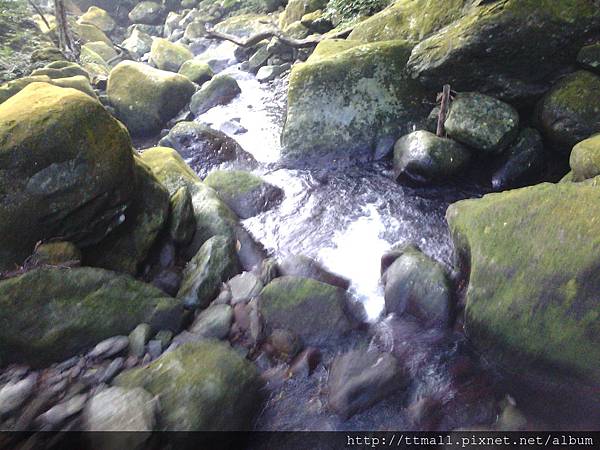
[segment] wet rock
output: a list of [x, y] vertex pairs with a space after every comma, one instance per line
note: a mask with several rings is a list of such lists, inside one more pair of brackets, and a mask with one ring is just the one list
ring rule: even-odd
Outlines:
[[277, 78], [291, 68], [291, 63], [283, 63], [285, 64], [273, 65], [267, 65], [260, 68], [257, 73], [256, 78], [259, 82], [266, 82], [271, 81]]
[[229, 120], [224, 122], [219, 126], [219, 130], [229, 135], [238, 135], [246, 133], [248, 130], [236, 120]]
[[[31, 271], [23, 275], [0, 282], [0, 320], [6, 324], [0, 331], [0, 353], [4, 362], [25, 361], [35, 366], [60, 361], [96, 344], [102, 340], [120, 333], [129, 333], [138, 323], [145, 322], [157, 327], [177, 330], [181, 322], [182, 304], [152, 287], [127, 276], [92, 268], [76, 268], [66, 269], [44, 268]], [[101, 348], [110, 353], [115, 348], [126, 348], [128, 344], [127, 336], [102, 344]], [[48, 315], [40, 312], [50, 310], [54, 313]], [[92, 355], [101, 356], [98, 348]]]
[[169, 330], [160, 330], [153, 339], [160, 341], [161, 343], [161, 347], [163, 348], [167, 348], [171, 342], [173, 338], [173, 332]]
[[46, 412], [37, 418], [37, 422], [46, 430], [54, 430], [58, 428], [68, 419], [82, 411], [88, 398], [87, 394], [78, 394], [69, 399], [54, 406]]
[[193, 82], [197, 84], [202, 85], [209, 81], [213, 78], [214, 74], [212, 70], [209, 65], [203, 62], [193, 59], [191, 59], [183, 63], [179, 70], [180, 74], [185, 76]]
[[233, 312], [231, 306], [222, 304], [220, 305], [211, 305], [197, 316], [189, 331], [203, 338], [220, 340], [226, 338], [229, 332], [233, 318]]
[[128, 61], [124, 61], [116, 66], [110, 73], [107, 92], [111, 103], [120, 119], [125, 123], [132, 134], [140, 135], [157, 132], [159, 128], [178, 113], [185, 106], [192, 96], [195, 90], [194, 84], [185, 77], [181, 75], [155, 69], [145, 64]]
[[140, 270], [150, 251], [167, 222], [169, 211], [169, 194], [147, 166], [136, 156], [134, 168], [134, 177], [131, 181], [135, 193], [132, 200], [133, 204], [128, 209], [123, 223], [101, 242], [84, 250], [84, 264], [119, 272], [128, 273], [135, 276]]
[[[0, 166], [0, 185], [5, 186], [1, 191], [5, 200], [0, 207], [0, 270], [12, 269], [30, 255], [37, 242], [60, 236], [80, 247], [100, 241], [122, 221], [120, 217], [127, 209], [131, 196], [130, 180], [133, 175], [133, 159], [130, 140], [124, 128], [96, 101], [78, 91], [59, 88], [45, 83], [33, 83], [0, 105], [0, 134], [3, 138], [0, 151], [4, 156]], [[36, 159], [39, 154], [46, 155], [42, 160]], [[35, 170], [31, 171], [35, 160]]]
[[225, 202], [240, 218], [245, 219], [252, 217], [271, 208], [279, 202], [283, 195], [283, 191], [279, 188], [268, 183], [259, 177], [248, 172], [236, 170], [221, 170], [210, 173], [204, 182], [216, 191]]
[[172, 195], [180, 188], [185, 186], [191, 193], [196, 223], [196, 229], [192, 242], [183, 249], [182, 256], [186, 258], [192, 258], [209, 238], [216, 235], [221, 235], [229, 237], [233, 240], [237, 237], [235, 231], [238, 226], [238, 218], [217, 195], [215, 191], [201, 183], [200, 179], [175, 150], [163, 147], [158, 147], [147, 150], [143, 153], [142, 158], [151, 168], [156, 176]]
[[132, 31], [129, 37], [122, 42], [121, 46], [124, 48], [137, 58], [141, 58], [143, 56], [151, 50], [152, 42], [152, 37], [148, 34], [138, 29]]
[[148, 342], [148, 354], [152, 360], [158, 359], [163, 350], [162, 343], [161, 341], [157, 340], [152, 340]]
[[129, 345], [129, 340], [127, 336], [116, 336], [105, 340], [97, 344], [92, 351], [89, 352], [87, 356], [92, 359], [106, 359], [118, 354], [124, 351]]
[[259, 390], [260, 384], [257, 372], [254, 366], [240, 356], [226, 344], [213, 341], [205, 341], [194, 344], [187, 344], [163, 356], [155, 362], [144, 368], [131, 370], [120, 375], [115, 381], [116, 385], [126, 387], [142, 387], [153, 395], [160, 395], [162, 429], [174, 431], [221, 431], [250, 429], [253, 418], [261, 404]]
[[[157, 423], [157, 415], [158, 403], [154, 396], [142, 388], [127, 389], [120, 387], [111, 387], [94, 395], [87, 404], [83, 412], [83, 428], [90, 432], [105, 432], [89, 434], [89, 438], [94, 448], [102, 449], [121, 448], [142, 448], [149, 438]], [[135, 433], [117, 434], [113, 432], [137, 432]]]
[[129, 335], [128, 340], [129, 350], [129, 354], [142, 358], [145, 352], [145, 347], [151, 336], [152, 330], [150, 325], [142, 323], [135, 328]]
[[519, 115], [513, 107], [492, 97], [474, 92], [461, 93], [452, 101], [448, 115], [444, 125], [446, 131], [450, 137], [474, 149], [479, 150], [484, 153], [496, 153], [504, 148], [514, 140], [518, 131]]
[[407, 246], [404, 251], [387, 270], [384, 275], [385, 294], [384, 294], [386, 310], [389, 313], [395, 313], [399, 315], [408, 314], [418, 318], [421, 322], [431, 325], [447, 325], [449, 321], [451, 308], [451, 293], [449, 283], [443, 267], [437, 262], [425, 255], [415, 247]]
[[99, 377], [98, 380], [100, 384], [106, 383], [110, 383], [114, 377], [118, 375], [122, 371], [125, 366], [125, 359], [122, 357], [118, 357], [111, 361], [110, 363], [103, 371]]
[[184, 63], [194, 58], [192, 53], [185, 45], [173, 43], [163, 38], [157, 38], [153, 40], [150, 53], [150, 60], [158, 69], [173, 72], [178, 72]]
[[190, 109], [193, 114], [197, 116], [203, 114], [214, 107], [220, 105], [224, 105], [228, 103], [241, 93], [238, 83], [231, 77], [227, 75], [217, 75], [208, 82], [204, 84], [200, 90], [193, 96], [190, 105]]
[[285, 329], [299, 336], [304, 344], [317, 347], [334, 345], [338, 341], [354, 327], [346, 312], [347, 304], [347, 298], [344, 290], [312, 279], [288, 276], [284, 276], [274, 280], [264, 288], [257, 300], [258, 311], [263, 320], [267, 336], [274, 329]]
[[254, 73], [258, 72], [259, 69], [266, 64], [268, 59], [271, 55], [271, 51], [267, 45], [261, 45], [248, 60], [248, 71]]
[[[598, 266], [598, 254], [595, 243], [600, 231], [598, 222], [590, 219], [600, 213], [598, 179], [582, 183], [544, 184], [485, 196], [481, 199], [457, 202], [449, 207], [447, 217], [462, 269], [469, 267], [469, 283], [466, 293], [465, 329], [470, 340], [485, 357], [519, 379], [521, 373], [545, 383], [549, 381], [571, 380], [568, 385], [574, 396], [582, 386], [590, 386], [594, 389], [600, 386], [600, 349], [596, 330], [599, 325], [595, 302], [599, 279], [590, 276]], [[550, 368], [562, 367], [561, 372]]]
[[427, 131], [416, 131], [399, 139], [394, 146], [394, 172], [397, 178], [404, 179], [421, 184], [427, 184], [446, 181], [464, 171], [470, 160], [470, 151], [455, 141], [437, 136]]
[[230, 302], [233, 306], [239, 303], [247, 303], [261, 292], [263, 288], [263, 284], [257, 276], [250, 272], [245, 272], [234, 277], [228, 282], [229, 290], [231, 295]]
[[240, 145], [233, 139], [221, 132], [199, 123], [186, 121], [177, 123], [159, 143], [159, 145], [173, 148], [185, 158], [190, 160], [192, 165], [198, 169], [200, 176], [205, 177], [210, 170], [225, 162], [234, 162], [239, 165], [252, 167], [256, 164], [254, 158], [242, 149]]
[[393, 41], [382, 43], [364, 44], [354, 41], [327, 40], [320, 43], [306, 63], [293, 66], [290, 78], [287, 116], [282, 137], [282, 156], [288, 160], [304, 162], [308, 159], [325, 160], [354, 157], [364, 159], [371, 159], [380, 154], [385, 154], [399, 137], [413, 130], [414, 126], [424, 120], [427, 114], [421, 102], [425, 95], [420, 85], [408, 77], [404, 68], [412, 47], [407, 41]]
[[188, 308], [206, 308], [218, 293], [221, 283], [229, 279], [239, 272], [239, 264], [236, 253], [234, 242], [222, 236], [214, 236], [204, 243], [198, 252], [188, 264], [184, 270], [182, 285], [177, 296]]
[[328, 399], [330, 408], [345, 419], [370, 407], [376, 403], [406, 387], [409, 381], [407, 375], [392, 354], [360, 349], [337, 356], [332, 362], [329, 374], [328, 383], [329, 395]]
[[280, 18], [280, 26], [284, 28], [293, 23], [299, 21], [307, 14], [318, 10], [323, 9], [327, 6], [327, 1], [323, 0], [311, 0], [307, 1], [303, 0], [289, 0], [285, 9]]
[[75, 266], [81, 264], [81, 252], [72, 242], [49, 242], [36, 246], [35, 250], [32, 257], [32, 262], [36, 265], [46, 265], [57, 266], [62, 265]]
[[37, 374], [34, 373], [19, 381], [11, 381], [0, 388], [0, 416], [4, 416], [18, 409], [32, 394], [35, 388], [38, 378]]
[[350, 281], [347, 279], [331, 272], [326, 269], [317, 261], [309, 257], [302, 255], [292, 255], [280, 262], [278, 267], [278, 271], [281, 276], [291, 276], [309, 278], [347, 290], [350, 286]]
[[167, 269], [162, 271], [152, 279], [152, 285], [164, 292], [170, 296], [175, 297], [179, 289], [181, 284], [182, 278], [180, 271], [173, 269]]
[[276, 278], [280, 275], [279, 268], [279, 264], [275, 258], [265, 258], [261, 263], [261, 264], [254, 269], [254, 273], [256, 274], [263, 285], [269, 284], [272, 280]]
[[164, 16], [165, 12], [163, 7], [160, 3], [148, 1], [141, 1], [129, 12], [129, 19], [132, 23], [139, 24], [156, 25], [160, 24]]
[[246, 271], [252, 271], [261, 265], [262, 261], [268, 257], [267, 252], [262, 244], [256, 241], [252, 236], [242, 225], [235, 226], [235, 237], [237, 241], [238, 254], [238, 258], [242, 269]]
[[502, 154], [498, 168], [494, 173], [492, 177], [492, 187], [496, 190], [503, 190], [516, 187], [521, 187], [532, 181], [536, 181], [540, 176], [544, 167], [545, 159], [545, 154], [541, 136], [536, 130], [530, 128], [526, 128], [521, 131], [513, 144]]
[[538, 126], [545, 140], [554, 148], [564, 154], [568, 154], [574, 145], [600, 131], [600, 125], [598, 118], [600, 99], [600, 77], [587, 71], [578, 71], [563, 78], [557, 83], [552, 88], [537, 104], [536, 111]]
[[596, 73], [600, 72], [600, 43], [593, 44], [582, 47], [577, 56], [577, 62], [589, 70]]
[[318, 10], [304, 15], [300, 21], [303, 26], [307, 27], [310, 31], [315, 33], [322, 34], [326, 33], [334, 28], [332, 22], [322, 10]]
[[182, 187], [170, 198], [170, 212], [168, 226], [169, 237], [178, 245], [184, 245], [189, 243], [193, 238], [196, 227], [196, 220], [194, 214], [193, 203], [191, 195], [189, 191], [186, 187]]
[[272, 349], [274, 356], [284, 361], [288, 361], [298, 354], [302, 348], [302, 344], [299, 337], [287, 330], [281, 329], [274, 329], [268, 337], [266, 342]]
[[600, 175], [600, 133], [577, 144], [573, 149], [570, 156], [570, 166], [572, 170], [572, 180], [575, 182], [593, 178]]
[[[466, 14], [420, 43], [413, 49], [408, 65], [409, 71], [429, 88], [437, 90], [444, 84], [449, 84], [458, 91], [473, 90], [485, 93], [506, 101], [524, 103], [530, 102], [545, 92], [555, 75], [573, 62], [579, 50], [588, 37], [598, 26], [600, 19], [600, 11], [592, 4], [584, 0], [567, 0], [549, 9], [544, 0], [525, 2], [518, 0], [503, 0], [499, 2], [487, 2], [468, 9]], [[556, 53], [556, 47], [561, 49], [560, 55]], [[535, 61], [535, 70], [531, 70], [533, 61]], [[447, 13], [445, 9], [439, 13]]]

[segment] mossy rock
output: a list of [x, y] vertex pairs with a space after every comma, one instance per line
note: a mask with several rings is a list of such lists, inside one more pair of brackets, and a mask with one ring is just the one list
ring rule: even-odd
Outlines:
[[283, 29], [293, 23], [301, 20], [306, 14], [319, 10], [323, 10], [327, 6], [328, 0], [289, 0], [284, 11], [280, 17], [280, 27]]
[[574, 378], [585, 384], [600, 387], [600, 318], [598, 307], [599, 278], [595, 275], [598, 269], [600, 249], [600, 192], [597, 178], [583, 183], [544, 184], [485, 196], [481, 199], [467, 200], [450, 205], [447, 218], [459, 258], [460, 265], [469, 281], [466, 291], [465, 331], [468, 337], [479, 351], [514, 375], [538, 376], [545, 381], [561, 381]]
[[146, 367], [128, 371], [116, 377], [114, 385], [128, 387], [141, 387], [160, 399], [161, 411], [161, 429], [167, 431], [231, 431], [250, 430], [253, 420], [261, 405], [260, 389], [262, 385], [255, 366], [241, 356], [227, 344], [216, 341], [209, 340], [196, 343], [186, 344], [166, 354]]
[[124, 40], [121, 46], [127, 50], [132, 54], [140, 58], [151, 50], [152, 42], [152, 37], [148, 34], [138, 29], [135, 29], [128, 38]]
[[0, 86], [0, 103], [4, 102], [30, 84], [38, 82], [48, 83], [60, 87], [66, 87], [76, 89], [88, 95], [94, 99], [97, 99], [96, 94], [91, 85], [88, 78], [81, 75], [71, 76], [63, 78], [61, 77], [54, 79], [52, 79], [46, 75], [37, 75], [35, 76], [30, 76], [11, 81]]
[[52, 79], [59, 78], [64, 78], [76, 76], [83, 76], [89, 79], [89, 74], [78, 64], [70, 62], [65, 62], [59, 61], [58, 64], [51, 64], [43, 68], [38, 69], [32, 72], [31, 76], [40, 76], [45, 75]]
[[110, 103], [115, 109], [117, 115], [126, 125], [133, 135], [142, 135], [158, 132], [161, 126], [182, 110], [192, 96], [195, 90], [194, 84], [185, 77], [181, 75], [159, 70], [142, 63], [126, 61], [120, 63], [111, 71], [108, 83], [107, 93]]
[[46, 63], [56, 61], [65, 61], [66, 59], [65, 55], [56, 47], [52, 46], [45, 46], [47, 47], [39, 48], [32, 52], [31, 57], [31, 63]]
[[193, 201], [190, 193], [186, 186], [182, 186], [170, 198], [170, 208], [168, 226], [168, 233], [173, 242], [179, 245], [184, 245], [189, 243], [193, 238], [196, 228], [196, 220], [194, 213]]
[[179, 70], [180, 74], [185, 76], [193, 82], [197, 84], [201, 85], [211, 80], [214, 75], [212, 70], [209, 65], [203, 62], [197, 60], [191, 59], [182, 64]]
[[[512, 103], [516, 102], [528, 105], [546, 91], [557, 72], [572, 64], [578, 52], [588, 37], [600, 24], [600, 9], [587, 0], [499, 0], [478, 5], [469, 9], [465, 15], [423, 41], [415, 47], [408, 63], [411, 73], [429, 88], [439, 90], [442, 85], [449, 84], [457, 91], [479, 91]], [[535, 60], [535, 70], [531, 69]]]
[[570, 166], [572, 170], [572, 181], [581, 181], [592, 178], [600, 175], [600, 133], [577, 144], [573, 149], [570, 156]]
[[536, 114], [537, 124], [545, 140], [555, 149], [563, 154], [568, 154], [574, 145], [600, 131], [600, 122], [598, 118], [600, 113], [600, 76], [587, 71], [578, 71], [563, 78], [538, 102]]
[[203, 243], [213, 236], [222, 235], [230, 239], [234, 239], [239, 219], [219, 197], [215, 191], [202, 183], [198, 177], [173, 148], [157, 147], [145, 151], [140, 158], [150, 167], [154, 174], [173, 196], [181, 187], [186, 187], [191, 195], [196, 225], [193, 240], [186, 248], [184, 254], [188, 258], [192, 258], [200, 248]]
[[81, 46], [80, 59], [81, 62], [91, 62], [108, 66], [109, 61], [114, 61], [118, 55], [118, 54], [112, 45], [109, 45], [101, 41], [96, 42], [90, 42]]
[[76, 36], [81, 43], [85, 44], [85, 43], [102, 41], [108, 45], [112, 45], [112, 42], [108, 36], [104, 32], [94, 25], [88, 24], [82, 23], [84, 24], [75, 24], [73, 27], [73, 31]]
[[83, 24], [89, 24], [95, 26], [105, 33], [111, 33], [115, 29], [117, 25], [113, 18], [104, 9], [94, 6], [90, 6], [90, 8], [78, 19], [78, 23]]
[[600, 73], [600, 43], [593, 44], [582, 47], [577, 56], [577, 62], [583, 66], [587, 69], [592, 71], [596, 73]]
[[258, 298], [258, 309], [263, 321], [266, 337], [275, 329], [288, 330], [301, 338], [302, 342], [306, 345], [321, 347], [333, 346], [355, 327], [347, 314], [348, 302], [345, 290], [313, 279], [288, 276], [284, 276], [275, 279], [265, 287]]
[[156, 329], [169, 329], [177, 333], [181, 325], [183, 310], [181, 303], [174, 299], [170, 298], [154, 287], [137, 281], [131, 277], [95, 268], [40, 268], [11, 279], [0, 281], [0, 352], [3, 364], [11, 362], [25, 363], [37, 367], [66, 359], [88, 349], [102, 340], [115, 335], [126, 335], [140, 323], [149, 323]]
[[517, 135], [519, 123], [519, 114], [511, 105], [489, 96], [474, 92], [459, 93], [451, 103], [448, 114], [444, 124], [444, 128], [450, 137], [484, 154], [497, 153], [513, 142]]
[[397, 178], [409, 180], [416, 183], [423, 184], [436, 183], [448, 181], [465, 170], [470, 160], [470, 151], [460, 144], [450, 139], [439, 137], [427, 131], [416, 131], [399, 139], [394, 146], [394, 170]]
[[35, 250], [32, 256], [32, 263], [37, 266], [42, 265], [58, 266], [63, 265], [71, 266], [80, 263], [82, 259], [81, 251], [71, 242], [53, 241], [55, 242], [44, 243], [36, 246]]
[[473, 0], [452, 0], [443, 2], [445, 6], [441, 7], [438, 0], [397, 0], [389, 7], [363, 21], [357, 23], [347, 39], [365, 42], [371, 42], [404, 39], [417, 43], [460, 18], [473, 4]]
[[96, 93], [90, 83], [89, 78], [79, 75], [63, 78], [58, 78], [54, 79], [49, 83], [56, 86], [66, 88], [70, 88], [75, 89], [88, 95], [92, 98], [96, 100], [98, 99]]
[[149, 1], [143, 1], [136, 4], [134, 8], [130, 12], [128, 17], [131, 22], [135, 24], [157, 25], [160, 24], [166, 13], [162, 4], [160, 3]]
[[215, 25], [215, 31], [232, 35], [242, 38], [246, 38], [253, 35], [267, 31], [271, 31], [275, 29], [275, 27], [272, 23], [272, 18], [266, 15], [252, 14], [245, 14], [231, 17]]
[[224, 170], [220, 171], [214, 171], [204, 180], [205, 184], [214, 189], [225, 202], [240, 218], [245, 219], [252, 217], [271, 208], [280, 201], [283, 196], [283, 191], [279, 188], [268, 183], [261, 178], [249, 172], [237, 170]]
[[221, 235], [212, 237], [206, 241], [184, 269], [182, 283], [176, 298], [181, 300], [188, 309], [204, 309], [216, 298], [222, 283], [227, 281], [241, 271], [236, 251], [235, 241]]
[[414, 125], [424, 120], [426, 115], [422, 102], [426, 95], [420, 85], [409, 77], [404, 68], [412, 47], [407, 41], [394, 41], [361, 45], [355, 41], [324, 41], [318, 45], [314, 53], [306, 63], [295, 65], [292, 69], [288, 94], [288, 111], [282, 138], [283, 147], [282, 156], [289, 160], [326, 159], [357, 157], [367, 159], [388, 153], [398, 138], [412, 130]]
[[242, 92], [236, 80], [228, 75], [217, 75], [208, 82], [204, 84], [200, 90], [194, 94], [190, 103], [190, 110], [195, 115], [199, 115], [203, 114], [214, 107], [219, 105], [223, 105], [228, 103]]
[[159, 69], [174, 72], [178, 72], [182, 65], [187, 61], [193, 59], [193, 54], [187, 47], [181, 44], [174, 43], [162, 38], [157, 38], [153, 40], [150, 53], [150, 61]]
[[250, 13], [267, 13], [275, 11], [287, 2], [284, 0], [224, 0], [220, 3], [226, 16], [237, 16]]
[[32, 83], [0, 105], [0, 195], [4, 200], [0, 204], [0, 270], [13, 268], [30, 254], [36, 242], [58, 237], [82, 247], [96, 243], [101, 240], [120, 223], [120, 217], [127, 209], [132, 196], [130, 182], [133, 176], [133, 156], [130, 138], [125, 128], [105, 110], [99, 102], [76, 90], [57, 87], [46, 83]]
[[132, 204], [125, 215], [123, 223], [106, 238], [96, 245], [87, 249], [84, 253], [84, 262], [88, 265], [126, 273], [133, 275], [137, 275], [157, 238], [159, 234], [165, 227], [168, 219], [170, 199], [169, 193], [162, 185], [147, 166], [138, 158], [136, 158], [135, 169], [135, 177], [132, 184]]

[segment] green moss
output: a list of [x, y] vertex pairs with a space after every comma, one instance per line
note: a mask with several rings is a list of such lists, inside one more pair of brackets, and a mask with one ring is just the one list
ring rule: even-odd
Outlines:
[[235, 170], [230, 170], [226, 171], [213, 171], [203, 182], [217, 191], [227, 196], [234, 196], [250, 192], [261, 187], [264, 183], [261, 178], [245, 171]]
[[554, 379], [568, 374], [590, 383], [600, 383], [600, 323], [597, 305], [600, 280], [596, 275], [599, 264], [600, 232], [600, 194], [597, 178], [584, 183], [545, 184], [498, 194], [486, 195], [483, 199], [462, 201], [448, 208], [447, 218], [464, 267], [470, 267], [470, 280], [466, 295], [466, 332], [477, 347], [512, 372], [529, 371]]
[[150, 55], [151, 61], [155, 64], [158, 69], [174, 72], [178, 72], [182, 65], [187, 61], [191, 60], [194, 56], [187, 46], [170, 42], [166, 39], [160, 38], [153, 39]]
[[582, 180], [593, 178], [600, 175], [600, 135], [596, 135], [577, 144], [573, 149], [570, 156], [570, 164], [572, 171], [572, 180], [575, 181], [584, 181]]

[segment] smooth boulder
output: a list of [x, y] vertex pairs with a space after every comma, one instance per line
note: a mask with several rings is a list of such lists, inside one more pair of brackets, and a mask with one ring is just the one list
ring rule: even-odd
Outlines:
[[153, 287], [127, 276], [101, 269], [87, 268], [40, 268], [0, 282], [0, 353], [3, 363], [16, 362], [38, 367], [64, 360], [92, 347], [102, 340], [116, 335], [127, 334], [142, 322], [150, 324], [154, 329], [169, 329], [177, 332], [182, 323], [183, 307], [179, 301], [169, 297]]
[[600, 133], [575, 145], [571, 153], [569, 162], [572, 172], [572, 180], [576, 182], [596, 177], [596, 176], [600, 175]]
[[193, 59], [193, 53], [185, 46], [181, 44], [171, 42], [166, 39], [160, 38], [155, 38], [153, 41], [150, 52], [150, 60], [158, 69], [173, 72], [178, 72], [184, 63]]
[[250, 429], [253, 419], [261, 406], [260, 382], [257, 371], [253, 364], [242, 357], [227, 344], [209, 340], [196, 343], [185, 344], [163, 356], [146, 367], [127, 371], [117, 377], [114, 383], [119, 386], [132, 388], [141, 387], [156, 396], [160, 396], [161, 413], [161, 429], [171, 431], [241, 431]]
[[136, 4], [129, 14], [129, 20], [133, 23], [137, 24], [158, 25], [163, 17], [165, 12], [161, 3], [149, 1], [143, 1]]
[[193, 114], [197, 116], [203, 114], [214, 107], [220, 105], [224, 105], [228, 103], [242, 92], [236, 80], [227, 75], [218, 75], [203, 85], [201, 89], [193, 95], [190, 105], [190, 109]]
[[107, 93], [110, 103], [114, 108], [119, 119], [123, 121], [133, 135], [142, 135], [158, 132], [163, 125], [185, 107], [195, 91], [194, 84], [188, 79], [181, 75], [159, 70], [142, 63], [125, 61], [116, 66], [111, 72], [108, 81]]
[[122, 222], [121, 215], [128, 210], [132, 195], [130, 184], [134, 172], [133, 155], [130, 138], [124, 127], [107, 112], [99, 102], [76, 90], [57, 87], [46, 83], [32, 83], [0, 105], [0, 213], [0, 270], [12, 269], [30, 255], [36, 242], [58, 237], [71, 241], [81, 248], [100, 241]]

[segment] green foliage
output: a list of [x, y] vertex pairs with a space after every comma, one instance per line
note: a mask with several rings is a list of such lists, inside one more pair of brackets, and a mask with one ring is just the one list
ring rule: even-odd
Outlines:
[[388, 6], [391, 2], [391, 0], [330, 0], [327, 9], [327, 13], [331, 16], [338, 16], [343, 21], [347, 21], [359, 16], [371, 15], [379, 11]]

